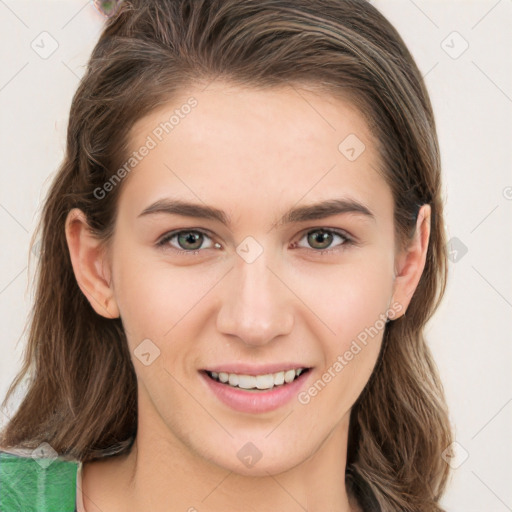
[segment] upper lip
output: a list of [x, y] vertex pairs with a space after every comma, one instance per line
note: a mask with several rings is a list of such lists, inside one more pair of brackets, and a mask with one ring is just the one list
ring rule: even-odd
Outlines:
[[241, 374], [242, 375], [259, 375], [272, 374], [293, 369], [297, 369], [302, 368], [307, 369], [311, 367], [300, 363], [275, 363], [263, 365], [255, 365], [240, 363], [227, 363], [211, 366], [203, 369], [206, 371], [220, 373], [220, 372]]

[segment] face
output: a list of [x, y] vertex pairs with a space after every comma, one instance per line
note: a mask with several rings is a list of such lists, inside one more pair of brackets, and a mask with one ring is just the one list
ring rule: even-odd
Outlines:
[[[139, 428], [151, 430], [154, 437], [179, 444], [186, 452], [239, 474], [263, 475], [291, 468], [313, 455], [332, 433], [347, 426], [351, 408], [367, 382], [378, 357], [386, 317], [398, 312], [393, 293], [395, 255], [392, 193], [377, 171], [379, 160], [372, 137], [361, 115], [350, 104], [323, 94], [287, 87], [258, 91], [216, 83], [203, 91], [189, 91], [136, 123], [131, 135], [132, 149], [145, 154], [124, 179], [110, 255], [113, 296], [126, 331], [139, 385]], [[281, 384], [284, 376], [290, 381], [295, 369], [306, 369], [294, 381]], [[269, 390], [246, 390], [234, 386], [246, 386], [273, 387]], [[199, 216], [199, 208], [213, 208], [216, 214]], [[176, 207], [170, 203], [179, 201], [198, 207]], [[262, 458], [251, 468], [246, 457]], [[273, 377], [246, 378], [271, 373]]]

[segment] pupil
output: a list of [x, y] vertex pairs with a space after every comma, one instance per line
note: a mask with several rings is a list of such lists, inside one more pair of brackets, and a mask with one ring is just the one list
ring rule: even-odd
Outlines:
[[[319, 248], [324, 248], [330, 244], [330, 238], [332, 235], [331, 233], [323, 231], [317, 231], [312, 235], [310, 241], [311, 245], [314, 246], [318, 239], [321, 245], [322, 241], [325, 243], [325, 241], [329, 242], [326, 246], [321, 247]], [[311, 243], [312, 239], [313, 243]]]
[[[200, 247], [201, 243], [201, 238], [200, 240], [201, 235], [198, 233], [192, 232], [188, 232], [184, 235], [180, 235], [179, 238], [179, 242], [183, 247], [182, 242], [186, 243], [185, 244], [185, 249], [188, 242], [192, 243], [196, 242], [197, 246], [192, 248], [192, 249], [196, 249]], [[187, 247], [190, 249], [192, 247]]]

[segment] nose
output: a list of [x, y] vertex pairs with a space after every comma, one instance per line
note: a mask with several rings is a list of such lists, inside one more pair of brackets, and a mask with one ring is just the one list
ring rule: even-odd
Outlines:
[[237, 337], [247, 345], [258, 346], [265, 345], [278, 336], [289, 334], [293, 327], [293, 294], [283, 281], [282, 277], [270, 265], [265, 251], [254, 261], [249, 263], [236, 254], [234, 268], [227, 274], [222, 290], [222, 301], [217, 317], [217, 328], [220, 333]]

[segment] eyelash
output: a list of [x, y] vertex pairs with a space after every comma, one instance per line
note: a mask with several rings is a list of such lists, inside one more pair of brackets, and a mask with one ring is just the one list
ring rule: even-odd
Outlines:
[[[320, 228], [316, 228], [307, 231], [302, 235], [299, 241], [310, 233], [320, 231], [340, 236], [344, 240], [341, 244], [332, 248], [320, 250], [321, 249], [310, 249], [315, 255], [321, 256], [325, 254], [347, 249], [347, 246], [355, 245], [355, 240], [345, 232], [337, 229]], [[170, 250], [177, 254], [185, 254], [188, 256], [195, 256], [204, 249], [188, 250], [178, 249], [172, 246], [164, 247], [171, 239], [182, 233], [199, 233], [211, 239], [211, 235], [207, 232], [199, 229], [182, 229], [165, 234], [156, 244], [157, 247]], [[293, 244], [294, 248], [298, 242], [294, 242]], [[303, 246], [298, 248], [303, 249]]]

